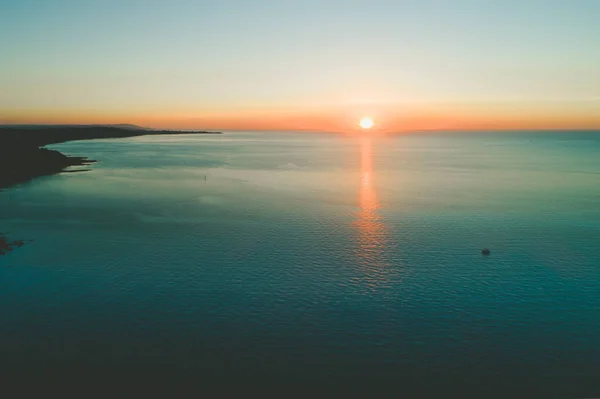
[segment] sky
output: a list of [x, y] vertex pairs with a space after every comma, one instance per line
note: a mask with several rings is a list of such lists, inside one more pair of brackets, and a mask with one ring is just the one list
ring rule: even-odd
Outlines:
[[360, 116], [373, 116], [379, 129], [394, 131], [438, 129], [559, 129], [600, 128], [600, 0], [253, 0], [0, 0], [0, 123], [131, 123], [160, 128], [206, 129], [343, 131], [356, 128]]

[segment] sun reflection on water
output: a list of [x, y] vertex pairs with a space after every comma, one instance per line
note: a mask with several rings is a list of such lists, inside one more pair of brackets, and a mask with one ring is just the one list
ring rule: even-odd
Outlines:
[[359, 137], [360, 143], [360, 163], [359, 210], [354, 224], [356, 232], [357, 246], [355, 250], [358, 261], [366, 274], [365, 281], [370, 288], [375, 288], [385, 282], [389, 264], [385, 257], [385, 251], [388, 239], [388, 231], [379, 213], [380, 204], [375, 187], [373, 161], [373, 138], [369, 136]]

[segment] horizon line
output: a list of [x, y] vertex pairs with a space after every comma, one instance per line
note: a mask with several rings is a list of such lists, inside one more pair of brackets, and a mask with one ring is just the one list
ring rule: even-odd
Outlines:
[[[148, 130], [161, 131], [210, 131], [229, 132], [233, 133], [240, 132], [291, 133], [314, 133], [337, 134], [368, 133], [370, 132], [358, 129], [352, 130], [344, 130], [296, 129], [278, 129], [274, 128], [254, 129], [225, 129], [200, 127], [186, 128], [169, 128], [120, 122], [121, 123], [0, 123], [0, 128], [5, 127], [118, 127], [123, 127], [130, 126]], [[442, 133], [463, 132], [473, 133], [534, 132], [600, 132], [600, 126], [593, 128], [567, 128], [563, 127], [553, 128], [464, 128], [431, 128], [400, 130], [391, 130], [387, 131], [379, 130], [370, 130], [371, 135], [423, 133], [433, 133], [438, 132]]]

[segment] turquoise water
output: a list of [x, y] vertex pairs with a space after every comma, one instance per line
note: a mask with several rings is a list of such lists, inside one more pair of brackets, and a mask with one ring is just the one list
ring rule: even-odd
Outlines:
[[[232, 380], [307, 381], [314, 378], [343, 383], [354, 381], [399, 384], [398, 390], [426, 387], [472, 385], [541, 390], [577, 395], [600, 395], [600, 191], [600, 134], [596, 133], [514, 133], [428, 134], [373, 138], [323, 134], [230, 133], [220, 136], [160, 136], [65, 143], [51, 147], [70, 154], [100, 160], [89, 171], [42, 178], [0, 193], [0, 229], [15, 238], [35, 241], [0, 258], [0, 350], [3, 366], [17, 373], [90, 370], [161, 378], [188, 375], [201, 382], [225, 376]], [[491, 257], [481, 256], [482, 247], [491, 248]]]

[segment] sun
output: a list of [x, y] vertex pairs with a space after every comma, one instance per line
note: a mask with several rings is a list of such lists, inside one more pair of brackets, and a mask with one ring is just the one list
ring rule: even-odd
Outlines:
[[372, 118], [367, 116], [361, 119], [359, 124], [361, 128], [366, 129], [370, 129], [374, 126], [374, 122]]

